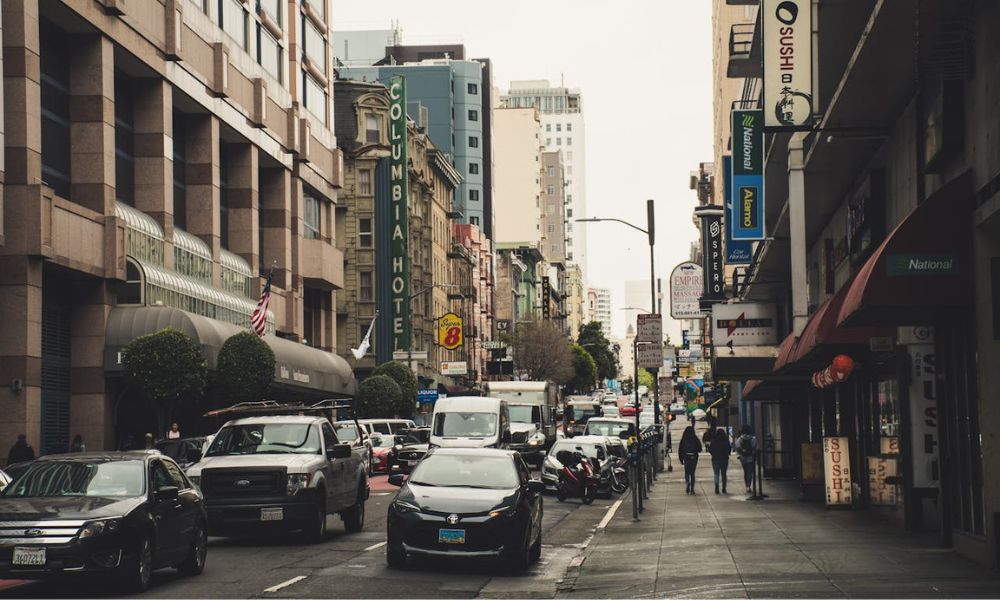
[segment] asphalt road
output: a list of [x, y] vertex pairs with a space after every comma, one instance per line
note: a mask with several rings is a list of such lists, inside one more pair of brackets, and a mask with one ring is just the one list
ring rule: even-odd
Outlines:
[[[543, 521], [543, 550], [541, 559], [523, 574], [509, 574], [496, 564], [455, 561], [424, 561], [411, 564], [405, 571], [387, 569], [384, 554], [386, 510], [397, 489], [387, 484], [385, 475], [373, 478], [373, 494], [367, 505], [365, 530], [358, 534], [346, 534], [339, 517], [329, 516], [327, 540], [313, 546], [282, 537], [211, 538], [205, 572], [197, 577], [181, 577], [171, 569], [155, 572], [151, 589], [140, 598], [282, 598], [286, 597], [391, 598], [553, 597], [569, 566], [580, 556], [598, 526], [618, 498], [598, 500], [588, 507], [573, 499], [561, 504], [553, 496], [545, 495]], [[35, 582], [0, 590], [0, 597], [49, 598], [123, 597], [124, 593], [99, 581], [74, 579], [65, 581]]]

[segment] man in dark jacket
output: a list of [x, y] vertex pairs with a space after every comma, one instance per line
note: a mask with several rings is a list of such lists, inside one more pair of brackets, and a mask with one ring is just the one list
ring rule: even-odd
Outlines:
[[17, 440], [10, 450], [8, 457], [8, 465], [34, 460], [35, 454], [33, 447], [28, 444], [26, 440], [26, 434], [18, 434]]
[[691, 494], [695, 494], [695, 474], [699, 455], [702, 450], [702, 445], [695, 433], [694, 427], [689, 426], [684, 429], [678, 450], [680, 460], [684, 467], [686, 487], [686, 493]]
[[711, 456], [716, 494], [720, 494], [720, 480], [722, 487], [722, 493], [727, 495], [727, 473], [730, 456], [732, 449], [726, 430], [722, 428], [717, 428], [714, 432], [711, 442], [708, 449]]

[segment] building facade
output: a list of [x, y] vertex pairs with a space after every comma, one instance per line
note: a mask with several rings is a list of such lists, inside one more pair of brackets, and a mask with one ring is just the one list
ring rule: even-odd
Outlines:
[[542, 165], [540, 189], [541, 215], [541, 248], [543, 256], [550, 265], [558, 265], [561, 274], [567, 261], [566, 222], [566, 179], [561, 151], [542, 152]]
[[541, 179], [544, 172], [542, 159], [541, 130], [538, 111], [531, 108], [523, 109], [497, 108], [494, 112], [494, 121], [496, 125], [494, 154], [497, 179], [495, 184], [496, 216], [494, 239], [497, 244], [508, 245], [531, 246], [542, 250], [542, 236], [543, 207]]
[[602, 331], [606, 337], [610, 339], [612, 335], [611, 293], [609, 289], [605, 288], [596, 288], [592, 287], [588, 289], [587, 298], [587, 316], [588, 322], [597, 321], [601, 323]]
[[254, 13], [242, 1], [137, 3], [6, 0], [2, 5], [4, 60], [4, 148], [2, 276], [3, 317], [10, 327], [0, 347], [0, 370], [11, 385], [0, 434], [10, 440], [23, 431], [42, 452], [60, 448], [76, 433], [85, 432], [89, 448], [116, 448], [124, 435], [154, 430], [136, 402], [114, 402], [123, 391], [121, 351], [133, 338], [169, 326], [183, 330], [201, 343], [211, 370], [219, 348], [229, 335], [246, 330], [266, 275], [274, 271], [266, 340], [276, 353], [275, 396], [325, 398], [353, 393], [354, 381], [348, 365], [337, 356], [336, 297], [343, 284], [343, 257], [334, 244], [341, 157], [332, 128], [331, 66], [328, 0], [262, 2]]
[[579, 265], [569, 265], [566, 270], [566, 310], [569, 331], [572, 338], [577, 339], [580, 329], [586, 322], [586, 297], [582, 271]]

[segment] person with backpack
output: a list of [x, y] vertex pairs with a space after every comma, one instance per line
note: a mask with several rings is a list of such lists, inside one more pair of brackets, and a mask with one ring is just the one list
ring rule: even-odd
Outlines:
[[720, 479], [722, 487], [722, 494], [727, 494], [727, 473], [730, 456], [732, 448], [725, 429], [721, 428], [716, 428], [713, 433], [712, 443], [709, 447], [709, 452], [712, 458], [712, 463], [715, 487], [715, 493], [720, 494]]
[[741, 430], [741, 435], [737, 438], [735, 446], [737, 454], [742, 464], [747, 494], [751, 494], [753, 489], [755, 460], [757, 449], [757, 438], [753, 435], [751, 425], [745, 424]]
[[684, 467], [686, 490], [686, 494], [694, 494], [695, 478], [695, 474], [699, 455], [702, 450], [702, 444], [698, 439], [693, 426], [687, 426], [684, 431], [679, 446], [679, 458]]

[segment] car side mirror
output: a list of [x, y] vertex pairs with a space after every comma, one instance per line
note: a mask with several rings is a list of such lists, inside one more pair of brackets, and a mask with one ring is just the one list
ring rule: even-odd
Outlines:
[[393, 474], [389, 476], [388, 481], [389, 484], [394, 486], [399, 487], [403, 486], [406, 480], [406, 475], [401, 473], [397, 474]]
[[156, 500], [173, 500], [178, 498], [179, 490], [178, 486], [160, 486], [155, 493]]
[[540, 493], [544, 492], [545, 488], [544, 484], [541, 480], [534, 479], [527, 481], [527, 490], [534, 493]]
[[335, 444], [327, 447], [327, 455], [333, 459], [351, 458], [352, 450], [350, 444]]

